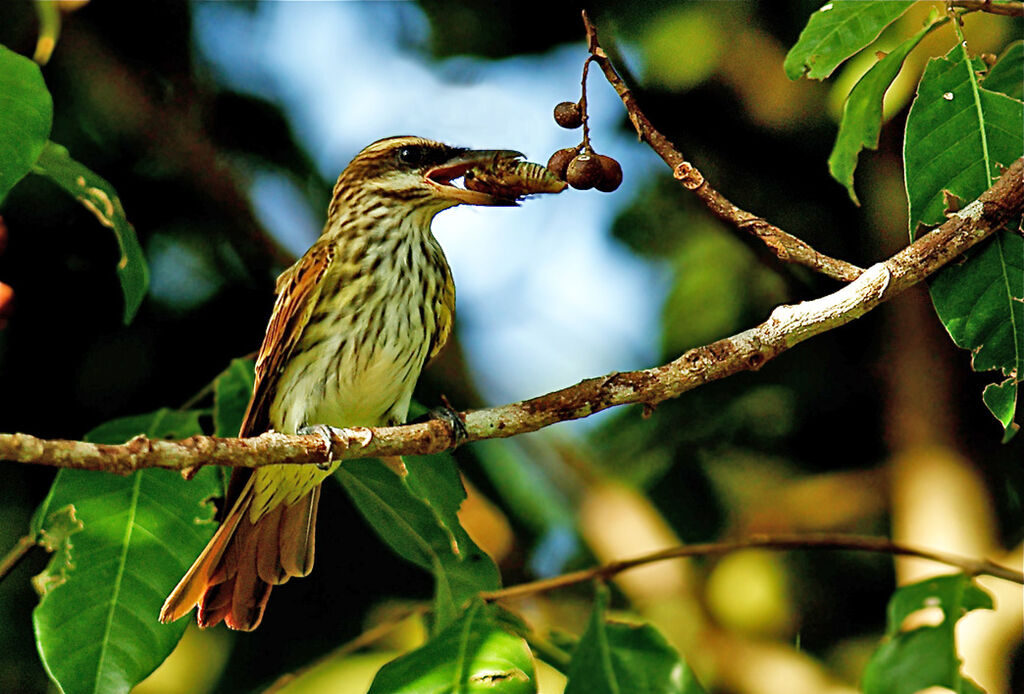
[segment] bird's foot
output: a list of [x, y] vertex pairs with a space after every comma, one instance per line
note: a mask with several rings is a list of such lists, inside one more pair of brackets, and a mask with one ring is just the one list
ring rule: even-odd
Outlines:
[[465, 424], [457, 411], [451, 406], [446, 397], [442, 396], [443, 406], [432, 408], [428, 413], [429, 417], [433, 419], [438, 419], [445, 422], [448, 426], [451, 433], [452, 441], [452, 448], [456, 448], [465, 442], [468, 437], [468, 433]]
[[300, 435], [318, 435], [324, 443], [327, 454], [327, 459], [316, 464], [319, 469], [328, 470], [333, 466], [335, 455], [335, 445], [347, 451], [353, 444], [366, 445], [371, 441], [373, 436], [370, 429], [363, 427], [334, 427], [323, 424], [300, 427], [296, 433]]

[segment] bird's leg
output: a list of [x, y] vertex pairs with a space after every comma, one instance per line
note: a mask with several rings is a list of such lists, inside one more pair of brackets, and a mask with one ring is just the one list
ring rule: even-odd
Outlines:
[[361, 446], [367, 445], [372, 439], [372, 432], [364, 427], [334, 427], [323, 424], [303, 426], [296, 431], [297, 435], [317, 435], [323, 440], [327, 451], [327, 460], [316, 464], [320, 470], [329, 470], [334, 463], [334, 447], [336, 443], [340, 445], [346, 450], [351, 447], [353, 443], [357, 443]]
[[442, 395], [442, 406], [433, 408], [428, 412], [429, 417], [433, 419], [438, 419], [445, 422], [448, 426], [450, 430], [453, 444], [451, 448], [456, 448], [466, 441], [468, 434], [465, 424], [459, 414], [451, 405], [446, 396]]

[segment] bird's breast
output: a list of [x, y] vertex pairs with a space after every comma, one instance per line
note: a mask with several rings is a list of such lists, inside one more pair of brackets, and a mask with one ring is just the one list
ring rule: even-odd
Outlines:
[[303, 426], [322, 423], [334, 426], [374, 426], [405, 421], [414, 386], [425, 362], [442, 346], [451, 329], [454, 310], [454, 291], [448, 266], [438, 244], [430, 236], [429, 243], [400, 242], [375, 248], [357, 262], [340, 262], [336, 271], [329, 272], [293, 357], [281, 375], [281, 392], [293, 392], [287, 407], [271, 407], [271, 422], [278, 431], [294, 431]]

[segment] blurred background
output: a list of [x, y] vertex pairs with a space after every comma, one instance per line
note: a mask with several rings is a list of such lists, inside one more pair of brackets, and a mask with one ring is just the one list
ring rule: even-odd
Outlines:
[[[550, 118], [555, 103], [577, 99], [586, 50], [577, 6], [551, 2], [542, 14], [514, 4], [447, 0], [411, 2], [94, 2], [68, 2], [60, 42], [43, 72], [56, 104], [52, 138], [115, 186], [143, 244], [153, 274], [150, 294], [132, 325], [122, 325], [114, 238], [85, 210], [41, 177], [21, 181], [0, 210], [7, 233], [0, 278], [15, 291], [16, 311], [0, 334], [0, 431], [73, 439], [110, 418], [183, 404], [235, 358], [258, 348], [273, 301], [273, 280], [320, 232], [333, 180], [358, 149], [383, 136], [412, 133], [470, 147], [518, 149], [538, 163], [580, 139]], [[922, 546], [1021, 564], [1024, 440], [1000, 445], [1000, 428], [981, 403], [981, 390], [994, 376], [974, 374], [933, 315], [925, 288], [917, 288], [849, 326], [802, 344], [753, 374], [741, 374], [661, 405], [647, 418], [634, 406], [511, 440], [475, 444], [455, 454], [472, 488], [463, 522], [498, 562], [508, 585], [666, 546], [766, 532], [837, 531], [884, 535]], [[434, 222], [458, 285], [457, 335], [421, 381], [416, 397], [432, 407], [444, 393], [460, 410], [528, 398], [592, 376], [661, 364], [687, 349], [756, 325], [778, 304], [820, 297], [836, 284], [768, 257], [761, 248], [711, 219], [634, 134], [613, 91], [595, 69], [588, 93], [594, 147], [621, 162], [626, 180], [615, 194], [576, 191], [525, 201], [519, 209], [452, 209]], [[849, 62], [828, 83], [788, 82], [781, 63], [818, 1], [593, 3], [592, 18], [647, 115], [725, 196], [832, 255], [865, 266], [905, 246], [908, 235], [900, 158], [903, 121], [926, 58], [946, 51], [955, 39], [948, 26], [924, 41], [891, 91], [879, 151], [863, 154], [857, 171], [858, 209], [825, 168], [844, 96], [875, 55]], [[752, 552], [658, 565], [620, 576], [615, 606], [655, 623], [684, 654], [709, 689], [717, 692], [851, 692], [884, 627], [885, 604], [895, 585], [946, 569], [872, 554]], [[336, 488], [324, 488], [317, 571], [279, 591], [257, 633], [189, 632], [176, 654], [142, 686], [141, 693], [254, 691], [431, 594], [430, 577], [389, 553]], [[969, 673], [991, 692], [1024, 691], [1020, 589], [985, 580], [1000, 609], [967, 617], [959, 630]], [[0, 691], [52, 692], [32, 644], [30, 579], [47, 561], [33, 554], [0, 584]], [[423, 638], [417, 619], [409, 619], [368, 652], [331, 660], [287, 691], [365, 691], [376, 667]], [[17, 541], [52, 480], [53, 471], [0, 462], [0, 554]], [[512, 604], [537, 629], [583, 630], [593, 594], [585, 585]], [[0, 44], [31, 56], [39, 27], [32, 2], [0, 3]], [[972, 52], [996, 52], [1023, 29], [1019, 21], [972, 14], [966, 28]], [[928, 8], [913, 8], [874, 47], [884, 51], [919, 26]], [[542, 692], [561, 692], [561, 676], [545, 667]]]

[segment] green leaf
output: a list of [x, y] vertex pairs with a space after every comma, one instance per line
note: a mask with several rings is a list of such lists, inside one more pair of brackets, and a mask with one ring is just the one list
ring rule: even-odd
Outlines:
[[537, 692], [532, 654], [522, 637], [509, 633], [497, 607], [477, 601], [472, 602], [463, 614], [421, 647], [385, 665], [376, 675], [368, 694], [528, 694]]
[[67, 149], [52, 142], [47, 142], [33, 168], [34, 172], [49, 178], [77, 200], [96, 217], [101, 224], [114, 232], [121, 254], [117, 270], [125, 302], [123, 317], [125, 324], [130, 323], [145, 296], [149, 283], [149, 270], [133, 226], [128, 221], [119, 198], [110, 184], [85, 166], [71, 158]]
[[394, 551], [407, 560], [432, 572], [435, 578], [435, 607], [436, 627], [440, 629], [448, 625], [467, 601], [481, 591], [500, 588], [500, 575], [492, 560], [472, 541], [458, 522], [456, 512], [466, 495], [451, 456], [442, 454], [405, 459], [408, 474], [401, 478], [377, 460], [346, 460], [335, 474], [359, 510], [378, 534]]
[[962, 43], [958, 43], [945, 57], [930, 60], [919, 83], [917, 94], [907, 118], [904, 146], [905, 179], [909, 205], [909, 224], [912, 237], [919, 225], [937, 225], [945, 221], [945, 190], [966, 202], [974, 199], [988, 188], [1000, 174], [1000, 165], [1008, 166], [1024, 152], [1024, 103], [981, 87], [977, 74], [985, 68], [982, 60], [969, 58]]
[[[126, 692], [153, 671], [175, 647], [184, 630], [187, 620], [165, 625], [156, 620], [163, 600], [213, 534], [212, 509], [204, 500], [217, 492], [217, 471], [207, 468], [186, 484], [174, 470], [143, 470], [126, 477], [100, 472], [61, 470], [32, 524], [37, 535], [55, 533], [62, 513], [72, 505], [82, 528], [57, 550], [44, 577], [36, 583], [43, 592], [32, 616], [36, 639], [45, 669], [65, 694]], [[109, 422], [91, 431], [87, 440], [103, 443], [120, 443], [140, 433], [155, 438], [168, 436], [178, 438], [201, 433], [196, 412], [159, 411]]]
[[943, 19], [928, 25], [915, 35], [902, 43], [865, 73], [850, 92], [845, 103], [836, 141], [828, 161], [830, 172], [834, 179], [846, 187], [853, 202], [859, 204], [853, 185], [854, 172], [861, 148], [877, 149], [882, 120], [883, 101], [885, 94], [899, 73], [907, 56]]
[[1013, 421], [1015, 416], [1017, 401], [1019, 380], [1008, 379], [998, 384], [993, 383], [986, 386], [983, 391], [983, 401], [993, 415], [1004, 427], [1003, 443], [1006, 443], [1015, 436], [1020, 427]]
[[634, 624], [609, 620], [605, 614], [608, 598], [608, 589], [603, 587], [598, 592], [598, 597], [587, 629], [576, 647], [567, 675], [566, 694], [704, 694], [705, 690], [700, 685], [689, 666], [654, 627], [648, 624]]
[[30, 171], [42, 152], [49, 136], [52, 124], [53, 103], [39, 68], [34, 62], [0, 45], [0, 203], [12, 187]]
[[984, 85], [987, 90], [1001, 93], [1018, 100], [1024, 99], [1024, 80], [1022, 76], [1024, 72], [1024, 39], [1010, 44], [1004, 51], [996, 63], [989, 71], [984, 80]]
[[[1000, 93], [988, 90], [982, 61], [970, 58], [962, 41], [944, 57], [928, 62], [907, 120], [904, 148], [905, 173], [911, 236], [921, 224], [934, 226], [944, 221], [947, 194], [969, 202], [986, 190], [1001, 173], [1000, 165], [1008, 165], [1024, 153], [1024, 103]], [[1024, 252], [1020, 238], [1005, 230], [960, 263], [948, 265], [931, 280], [931, 295], [937, 313], [956, 344], [972, 351], [972, 367], [979, 371], [999, 369], [1007, 379], [995, 390], [989, 390], [983, 400], [1004, 427], [1005, 438], [1013, 434], [1017, 384], [1024, 374]]]
[[1007, 229], [1000, 232], [970, 253], [965, 261], [951, 264], [935, 275], [930, 284], [930, 292], [937, 315], [958, 347], [971, 351], [971, 364], [975, 371], [999, 370], [1006, 378], [999, 386], [989, 385], [983, 395], [986, 404], [1002, 425], [1006, 434], [1011, 435], [1016, 408], [1018, 385], [1024, 377], [1024, 238]]
[[[962, 573], [930, 579], [898, 589], [890, 600], [887, 612], [886, 639], [872, 656], [866, 668], [862, 683], [864, 694], [911, 694], [933, 686], [946, 687], [960, 694], [983, 694], [982, 690], [960, 673], [960, 662], [955, 649], [955, 623], [968, 612], [977, 609], [992, 609], [992, 598]], [[926, 608], [939, 608], [942, 622], [904, 631], [903, 624], [909, 615]]]
[[233, 359], [226, 370], [217, 376], [214, 382], [214, 409], [213, 414], [215, 429], [214, 435], [220, 437], [235, 437], [239, 434], [243, 418], [253, 391], [254, 383], [254, 361], [250, 359]]
[[889, 1], [838, 0], [824, 5], [812, 15], [796, 43], [786, 56], [783, 69], [792, 81], [804, 76], [812, 79], [825, 79], [844, 61], [873, 42], [887, 26], [898, 18], [913, 4], [912, 0], [899, 2]]

